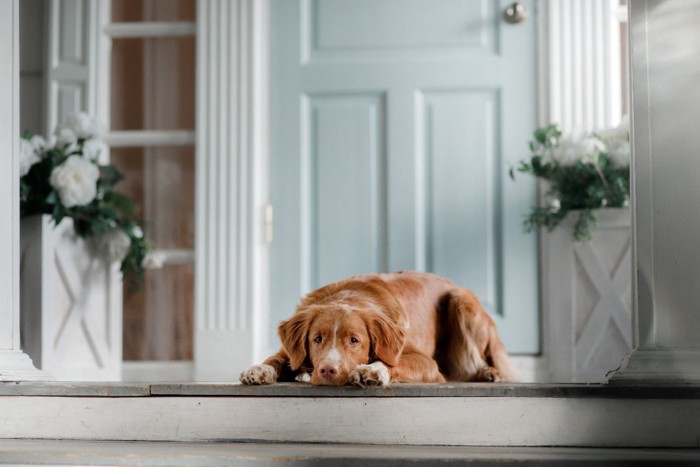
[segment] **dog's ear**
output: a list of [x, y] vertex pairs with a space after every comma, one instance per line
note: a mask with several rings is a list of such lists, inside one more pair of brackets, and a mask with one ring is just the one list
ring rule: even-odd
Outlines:
[[367, 312], [366, 317], [367, 329], [370, 336], [373, 355], [386, 364], [390, 366], [396, 366], [398, 363], [405, 344], [405, 331], [382, 313], [374, 312]]
[[312, 313], [307, 310], [302, 311], [298, 311], [293, 317], [286, 321], [281, 322], [278, 328], [278, 334], [282, 343], [283, 348], [289, 357], [291, 369], [294, 371], [301, 367], [307, 357], [307, 342], [308, 334], [312, 318]]

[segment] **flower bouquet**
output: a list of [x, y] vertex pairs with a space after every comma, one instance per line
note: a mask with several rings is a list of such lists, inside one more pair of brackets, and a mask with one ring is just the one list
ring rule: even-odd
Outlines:
[[95, 251], [104, 254], [110, 262], [121, 262], [121, 272], [133, 285], [140, 286], [143, 279], [144, 261], [149, 250], [149, 243], [143, 232], [142, 225], [134, 219], [135, 204], [129, 197], [114, 190], [114, 186], [124, 177], [113, 164], [100, 164], [100, 155], [104, 153], [104, 144], [100, 138], [102, 131], [100, 124], [85, 113], [80, 112], [69, 116], [59, 125], [51, 142], [47, 142], [40, 136], [25, 135], [21, 140], [20, 169], [20, 213], [22, 217], [41, 214], [49, 214], [56, 226], [66, 217], [72, 218], [76, 234], [89, 241]]
[[564, 134], [554, 124], [534, 131], [534, 140], [529, 145], [532, 156], [510, 170], [510, 176], [514, 179], [514, 171], [529, 173], [549, 183], [549, 189], [545, 196], [546, 205], [534, 207], [525, 221], [525, 229], [529, 231], [540, 225], [552, 230], [573, 210], [578, 210], [578, 219], [574, 228], [574, 240], [579, 241], [591, 240], [591, 230], [597, 222], [593, 209], [623, 207], [629, 204], [629, 172], [630, 156], [629, 121], [625, 117], [618, 127], [595, 132], [579, 132]]

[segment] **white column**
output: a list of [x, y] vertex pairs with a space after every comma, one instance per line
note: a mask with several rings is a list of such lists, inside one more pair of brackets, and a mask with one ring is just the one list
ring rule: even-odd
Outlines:
[[700, 172], [700, 131], [700, 109], [698, 105], [700, 74], [700, 11], [693, 0], [649, 0], [645, 2], [631, 2], [630, 28], [633, 117], [634, 229], [635, 347], [623, 368], [612, 375], [611, 381], [700, 382], [700, 184], [697, 177]]
[[36, 370], [28, 356], [20, 350], [19, 319], [19, 170], [19, 140], [20, 136], [19, 119], [19, 0], [8, 0], [0, 2], [0, 64], [0, 114], [0, 197], [0, 218], [5, 220], [0, 223], [0, 296], [2, 300], [0, 304], [0, 381], [47, 379], [46, 375]]
[[622, 99], [620, 37], [620, 27], [618, 18], [619, 0], [539, 0], [538, 5], [542, 27], [540, 31], [540, 109], [540, 124], [557, 123], [563, 130], [604, 128], [618, 124], [621, 117]]
[[264, 282], [267, 254], [262, 222], [266, 197], [264, 177], [267, 160], [267, 63], [259, 57], [267, 57], [267, 2], [256, 0], [199, 0], [197, 14], [197, 186], [196, 221], [195, 380], [236, 380], [241, 370], [260, 357], [266, 312]]

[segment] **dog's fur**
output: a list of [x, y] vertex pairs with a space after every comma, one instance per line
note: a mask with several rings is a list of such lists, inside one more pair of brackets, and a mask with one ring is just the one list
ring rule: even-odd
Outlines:
[[403, 271], [398, 273], [360, 275], [322, 287], [304, 297], [292, 318], [281, 323], [278, 329], [283, 348], [262, 363], [241, 372], [240, 379], [244, 384], [270, 384], [277, 381], [294, 380], [310, 382], [316, 385], [341, 385], [352, 384], [357, 386], [386, 385], [391, 381], [408, 382], [481, 381], [517, 381], [518, 377], [499, 338], [493, 321], [472, 292], [434, 274]]

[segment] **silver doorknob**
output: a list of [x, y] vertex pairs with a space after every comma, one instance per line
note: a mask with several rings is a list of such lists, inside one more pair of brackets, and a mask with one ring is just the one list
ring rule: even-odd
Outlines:
[[513, 24], [524, 22], [527, 18], [528, 13], [527, 9], [523, 3], [515, 2], [506, 7], [504, 11], [504, 18], [506, 22]]

